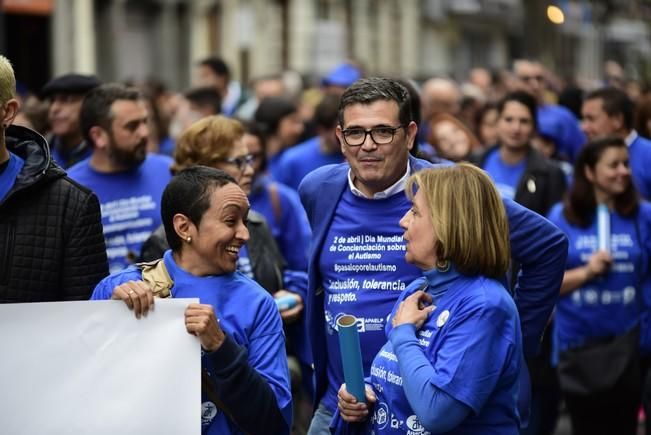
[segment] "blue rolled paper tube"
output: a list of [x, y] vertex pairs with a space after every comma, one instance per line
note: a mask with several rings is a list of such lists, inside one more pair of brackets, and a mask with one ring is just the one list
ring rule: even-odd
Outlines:
[[362, 358], [356, 317], [351, 315], [344, 315], [337, 320], [338, 333], [342, 363], [346, 388], [349, 393], [356, 397], [357, 401], [365, 403], [365, 391]]
[[608, 207], [604, 204], [599, 204], [597, 207], [597, 225], [598, 245], [598, 249], [605, 251], [610, 253], [611, 249], [611, 238], [610, 219], [610, 215]]

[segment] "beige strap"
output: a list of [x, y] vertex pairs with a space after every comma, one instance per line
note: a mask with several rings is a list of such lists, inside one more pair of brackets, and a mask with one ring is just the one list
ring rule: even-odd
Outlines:
[[160, 259], [149, 262], [139, 263], [137, 265], [142, 270], [142, 280], [151, 287], [155, 297], [164, 298], [171, 297], [171, 289], [173, 285], [173, 281], [168, 272], [163, 259]]

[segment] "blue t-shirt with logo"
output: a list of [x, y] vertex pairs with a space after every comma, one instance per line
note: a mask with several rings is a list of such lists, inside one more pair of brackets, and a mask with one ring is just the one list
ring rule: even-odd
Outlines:
[[410, 373], [401, 373], [399, 352], [394, 351], [391, 322], [401, 301], [422, 288], [432, 296], [435, 309], [424, 324], [416, 333], [418, 343], [431, 365], [430, 384], [472, 410], [469, 416], [448, 434], [517, 434], [519, 426], [517, 403], [522, 356], [522, 341], [517, 310], [513, 299], [499, 282], [483, 277], [466, 277], [451, 269], [448, 273], [429, 272], [428, 277], [413, 282], [402, 294], [396, 303], [386, 326], [387, 336], [392, 337], [382, 348], [373, 361], [370, 380], [377, 397], [371, 422], [374, 434], [426, 434], [430, 433], [413, 410], [410, 401], [418, 409], [417, 401], [430, 401], [431, 397], [417, 397], [412, 390], [409, 396], [405, 394], [406, 388], [402, 380]]
[[18, 156], [12, 153], [9, 153], [9, 160], [6, 167], [4, 169], [0, 174], [0, 204], [2, 203], [15, 184], [16, 178], [21, 171], [24, 165], [24, 160]]
[[386, 341], [384, 330], [387, 314], [391, 311], [398, 296], [410, 282], [421, 276], [420, 269], [405, 262], [405, 243], [402, 237], [403, 231], [398, 224], [404, 213], [410, 207], [410, 203], [403, 191], [385, 199], [368, 199], [355, 196], [349, 189], [345, 189], [326, 237], [320, 263], [325, 292], [325, 306], [328, 388], [322, 402], [330, 411], [336, 409], [338, 388], [344, 381], [336, 324], [337, 319], [346, 313], [358, 317], [363, 366], [368, 368], [377, 352]]
[[117, 173], [101, 173], [91, 168], [90, 159], [82, 161], [68, 170], [69, 177], [94, 191], [99, 199], [110, 273], [119, 271], [130, 265], [139, 256], [142, 244], [161, 223], [160, 204], [162, 194], [172, 176], [170, 170], [172, 159], [166, 156], [149, 154], [140, 166], [133, 169]]
[[286, 150], [283, 154], [273, 172], [272, 177], [276, 180], [296, 190], [304, 177], [313, 170], [325, 165], [342, 163], [344, 159], [343, 155], [339, 152], [330, 154], [324, 154], [320, 146], [321, 138], [317, 136], [308, 140]]
[[[239, 345], [245, 347], [248, 352], [247, 363], [263, 377], [276, 396], [277, 404], [289, 428], [291, 420], [291, 397], [282, 323], [275, 304], [269, 293], [252, 280], [237, 272], [228, 274], [199, 277], [189, 274], [178, 266], [171, 253], [168, 249], [162, 258], [175, 285], [171, 288], [172, 298], [199, 298], [200, 303], [212, 305], [220, 326], [227, 335]], [[202, 434], [207, 435], [240, 434], [241, 432], [208, 396], [202, 394]], [[96, 300], [110, 299], [114, 287], [130, 280], [141, 280], [141, 271], [135, 265], [102, 280], [94, 290], [91, 299]], [[212, 363], [208, 356], [202, 356], [202, 366], [210, 368]]]
[[502, 197], [514, 200], [518, 184], [526, 168], [526, 158], [520, 162], [513, 165], [506, 163], [501, 159], [498, 147], [488, 154], [483, 165], [483, 169], [487, 172], [494, 182]]
[[[580, 288], [560, 297], [557, 304], [555, 328], [559, 350], [580, 347], [593, 338], [622, 335], [637, 325], [640, 319], [641, 289], [642, 282], [648, 273], [647, 255], [644, 251], [643, 235], [648, 233], [648, 229], [643, 227], [645, 220], [639, 220], [637, 230], [635, 221], [638, 217], [623, 217], [611, 210], [610, 215], [612, 265], [607, 273], [583, 284]], [[566, 270], [584, 266], [598, 249], [598, 244], [596, 216], [588, 227], [582, 228], [569, 223], [564, 216], [562, 204], [556, 204], [550, 212], [548, 218], [567, 234], [569, 241], [569, 249], [566, 266]], [[649, 204], [641, 204], [639, 213], [649, 214]]]

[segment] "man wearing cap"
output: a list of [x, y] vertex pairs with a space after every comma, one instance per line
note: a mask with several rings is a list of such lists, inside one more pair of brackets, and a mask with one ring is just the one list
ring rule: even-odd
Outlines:
[[84, 142], [79, 125], [79, 114], [82, 101], [85, 95], [91, 90], [100, 85], [99, 79], [94, 76], [75, 74], [66, 74], [53, 79], [44, 86], [41, 92], [41, 97], [49, 99], [50, 103], [48, 114], [48, 119], [51, 129], [49, 140], [52, 158], [63, 168], [68, 168], [77, 162], [90, 156], [91, 150], [89, 145]]
[[100, 219], [100, 209], [97, 197], [89, 190], [72, 181], [60, 167], [50, 159], [47, 141], [33, 130], [12, 124], [20, 106], [15, 97], [15, 79], [12, 67], [7, 58], [0, 55], [0, 303], [44, 302], [88, 299], [97, 283], [108, 274], [105, 246]]
[[325, 94], [333, 94], [339, 96], [344, 92], [346, 88], [362, 77], [362, 73], [358, 67], [350, 63], [346, 62], [338, 65], [328, 72], [322, 79], [322, 85]]
[[104, 84], [88, 93], [81, 106], [80, 123], [84, 138], [92, 147], [92, 156], [70, 168], [69, 175], [79, 183], [92, 189], [100, 199], [110, 273], [121, 270], [131, 264], [139, 254], [142, 244], [161, 223], [160, 202], [162, 192], [171, 178], [170, 167], [173, 160], [167, 156], [145, 153], [149, 133], [147, 108], [140, 91], [117, 84]]

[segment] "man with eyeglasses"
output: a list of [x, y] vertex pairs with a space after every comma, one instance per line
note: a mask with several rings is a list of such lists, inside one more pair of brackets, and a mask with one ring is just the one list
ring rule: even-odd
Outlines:
[[141, 245], [161, 223], [160, 210], [160, 201], [163, 190], [171, 178], [170, 168], [172, 161], [170, 157], [154, 154], [147, 154], [146, 148], [149, 132], [147, 107], [139, 91], [119, 84], [105, 84], [89, 92], [81, 106], [80, 124], [85, 140], [93, 146], [91, 156], [70, 168], [68, 172], [71, 178], [94, 191], [99, 198], [110, 273], [117, 272], [131, 264], [140, 253]]
[[544, 67], [540, 62], [528, 60], [516, 60], [513, 65], [514, 72], [521, 83], [522, 88], [536, 98], [538, 104], [537, 115], [537, 121], [538, 125], [559, 125], [559, 133], [557, 147], [560, 156], [568, 161], [573, 162], [579, 150], [586, 143], [586, 138], [580, 128], [579, 121], [570, 110], [560, 105], [545, 102], [545, 94], [547, 90]]
[[[299, 192], [311, 224], [313, 235], [308, 274], [307, 316], [316, 376], [315, 402], [318, 406], [308, 434], [327, 434], [331, 418], [337, 407], [337, 392], [344, 381], [335, 322], [343, 313], [357, 316], [365, 376], [369, 375], [372, 360], [386, 340], [384, 333], [385, 321], [402, 290], [422, 273], [404, 260], [405, 245], [398, 222], [411, 206], [404, 191], [404, 184], [409, 175], [433, 164], [409, 155], [417, 133], [417, 127], [412, 118], [409, 92], [395, 80], [382, 78], [361, 79], [345, 91], [341, 98], [337, 134], [347, 163], [322, 167], [309, 174], [300, 185]], [[514, 292], [521, 316], [525, 352], [535, 355], [541, 335], [557, 298], [567, 252], [566, 237], [546, 220], [511, 201], [504, 200], [511, 227], [512, 257], [523, 266]], [[439, 161], [435, 165], [446, 165], [450, 162]]]

